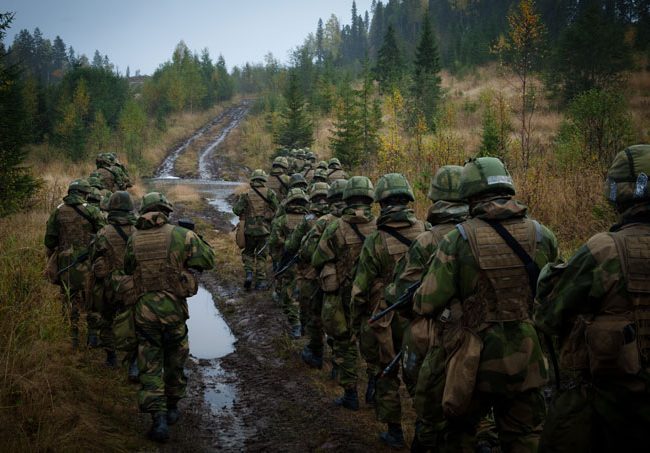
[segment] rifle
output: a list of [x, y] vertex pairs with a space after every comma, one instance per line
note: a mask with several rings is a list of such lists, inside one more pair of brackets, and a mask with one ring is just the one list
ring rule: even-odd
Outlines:
[[372, 324], [377, 321], [389, 314], [389, 313], [406, 305], [411, 302], [415, 293], [420, 286], [422, 281], [417, 281], [409, 286], [403, 294], [399, 297], [395, 303], [391, 305], [387, 308], [372, 316], [368, 321], [369, 324]]
[[195, 225], [194, 221], [188, 218], [180, 218], [178, 221], [178, 225], [181, 227], [194, 231], [195, 229]]
[[403, 354], [403, 350], [400, 350], [391, 361], [384, 369], [379, 375], [379, 379], [383, 378], [389, 374], [395, 367], [397, 365]]
[[255, 252], [256, 257], [259, 257], [262, 253], [268, 246], [269, 245], [269, 241], [266, 241], [262, 248]]
[[56, 276], [58, 277], [62, 274], [78, 264], [83, 262], [87, 260], [89, 258], [90, 254], [89, 252], [85, 252], [81, 254], [70, 264], [57, 272]]
[[299, 258], [299, 254], [296, 254], [274, 274], [274, 278], [278, 278], [281, 275], [287, 271], [297, 262]]

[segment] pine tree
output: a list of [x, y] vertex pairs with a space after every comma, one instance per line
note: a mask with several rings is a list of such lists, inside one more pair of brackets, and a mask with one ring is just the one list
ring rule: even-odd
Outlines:
[[102, 68], [103, 66], [103, 58], [98, 50], [95, 50], [92, 61], [92, 67], [97, 68]]
[[295, 69], [290, 71], [287, 86], [284, 95], [286, 107], [282, 115], [282, 123], [274, 138], [274, 142], [281, 147], [290, 149], [310, 147], [314, 140], [313, 135], [313, 125], [307, 111], [307, 106], [299, 85], [298, 74], [297, 76]]
[[385, 34], [382, 46], [379, 50], [375, 71], [377, 79], [380, 83], [381, 92], [388, 92], [398, 85], [402, 76], [403, 71], [402, 66], [402, 62], [393, 27], [389, 25]]
[[321, 18], [319, 18], [317, 27], [316, 36], [316, 62], [320, 67], [324, 62], [325, 58], [324, 41], [324, 33], [323, 22]]
[[[26, 153], [23, 148], [27, 141], [26, 125], [27, 119], [22, 104], [21, 92], [22, 88], [18, 68], [9, 64], [5, 50], [1, 47], [0, 60], [0, 112], [0, 218], [24, 207], [26, 202], [34, 193], [40, 185], [39, 181], [32, 176], [29, 170], [25, 165]], [[4, 37], [13, 19], [13, 13], [0, 13], [0, 43]]]
[[413, 106], [412, 119], [412, 123], [421, 117], [429, 130], [433, 131], [435, 128], [435, 118], [438, 106], [441, 96], [441, 79], [439, 74], [441, 69], [438, 49], [431, 25], [428, 12], [424, 14], [423, 23], [423, 28], [420, 40], [416, 50], [416, 56], [414, 66], [414, 71], [411, 89], [411, 101]]
[[343, 165], [352, 167], [356, 166], [362, 161], [364, 152], [363, 146], [364, 144], [363, 129], [360, 123], [359, 112], [359, 107], [356, 94], [346, 83], [342, 89], [336, 111], [336, 117], [330, 140], [330, 148], [334, 156], [340, 159]]
[[379, 141], [378, 132], [381, 125], [381, 109], [379, 101], [374, 95], [374, 85], [367, 58], [364, 62], [364, 76], [362, 89], [357, 92], [359, 111], [359, 126], [361, 130], [362, 146], [362, 157], [366, 162], [369, 157], [375, 154], [379, 146]]

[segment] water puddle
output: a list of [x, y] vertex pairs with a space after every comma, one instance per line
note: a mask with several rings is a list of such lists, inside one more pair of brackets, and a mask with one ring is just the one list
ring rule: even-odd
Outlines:
[[234, 344], [236, 340], [223, 318], [217, 309], [211, 294], [204, 287], [200, 286], [196, 295], [187, 300], [190, 316], [187, 322], [190, 352], [193, 356], [199, 359], [216, 359], [224, 356], [234, 351]]

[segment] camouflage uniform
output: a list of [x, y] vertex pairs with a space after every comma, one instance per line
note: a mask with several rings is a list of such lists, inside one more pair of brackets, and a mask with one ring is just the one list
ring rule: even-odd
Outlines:
[[[291, 235], [308, 213], [307, 209], [308, 199], [302, 190], [297, 188], [291, 188], [284, 202], [284, 212], [273, 220], [269, 242], [269, 247], [276, 271], [290, 259], [285, 253], [285, 244], [289, 239]], [[299, 313], [292, 283], [296, 277], [295, 270], [290, 269], [275, 281], [280, 289], [281, 302], [283, 310], [286, 315], [294, 337], [300, 337], [300, 326]]]
[[246, 284], [249, 288], [255, 274], [257, 286], [266, 281], [266, 266], [269, 249], [267, 243], [271, 231], [271, 222], [278, 207], [278, 201], [274, 192], [265, 187], [266, 175], [262, 170], [255, 170], [251, 177], [250, 186], [247, 192], [239, 196], [233, 207], [233, 212], [245, 222], [244, 232], [246, 245], [242, 252], [242, 259], [246, 276]]
[[[367, 236], [360, 254], [352, 289], [350, 310], [353, 315], [353, 325], [358, 336], [361, 353], [367, 364], [368, 380], [371, 388], [376, 381], [375, 409], [378, 421], [390, 424], [389, 429], [404, 442], [401, 427], [401, 403], [399, 396], [400, 379], [398, 375], [399, 367], [394, 367], [391, 373], [375, 381], [376, 377], [392, 360], [401, 346], [401, 339], [405, 319], [393, 312], [371, 326], [367, 322], [371, 315], [386, 308], [383, 292], [390, 281], [396, 262], [405, 254], [415, 238], [425, 231], [426, 227], [425, 223], [415, 217], [413, 210], [408, 208], [407, 204], [415, 200], [410, 186], [404, 175], [392, 173], [382, 176], [377, 184], [375, 198], [382, 206], [381, 214], [377, 221], [377, 230]], [[382, 432], [382, 439], [386, 436]]]
[[277, 157], [274, 161], [266, 186], [268, 188], [274, 191], [277, 196], [279, 202], [283, 201], [289, 188], [290, 180], [289, 176], [285, 173], [289, 170], [289, 163], [285, 157]]
[[111, 192], [114, 192], [118, 190], [125, 190], [132, 186], [130, 179], [123, 165], [119, 164], [116, 157], [113, 153], [102, 153], [97, 156], [96, 160], [97, 168], [94, 173], [100, 178], [103, 187]]
[[143, 196], [143, 208], [136, 224], [136, 230], [127, 243], [124, 261], [124, 270], [127, 275], [133, 275], [134, 285], [139, 296], [135, 308], [135, 323], [138, 342], [138, 362], [141, 386], [138, 397], [141, 411], [157, 415], [166, 413], [170, 409], [175, 409], [178, 401], [185, 396], [186, 382], [184, 367], [189, 352], [186, 321], [189, 315], [186, 298], [196, 293], [197, 287], [196, 277], [188, 270], [204, 271], [214, 268], [214, 250], [191, 230], [169, 224], [167, 215], [171, 210], [171, 205], [159, 194], [154, 192]]
[[[99, 209], [85, 203], [85, 196], [90, 192], [91, 188], [85, 180], [75, 180], [70, 184], [67, 196], [63, 199], [64, 203], [58, 206], [48, 219], [44, 241], [48, 257], [57, 254], [57, 268], [61, 271], [83, 255], [88, 253], [88, 248], [94, 234], [104, 226], [104, 219]], [[69, 320], [73, 347], [77, 347], [79, 343], [79, 331], [78, 322], [81, 310], [85, 305], [89, 271], [89, 262], [85, 259], [58, 276], [57, 283], [61, 289], [64, 316]]]
[[334, 354], [339, 376], [339, 383], [345, 390], [345, 395], [336, 402], [351, 409], [358, 409], [357, 385], [357, 348], [355, 338], [350, 328], [351, 320], [349, 311], [352, 286], [357, 261], [365, 238], [376, 229], [375, 219], [371, 212], [370, 205], [374, 199], [374, 190], [369, 179], [361, 176], [355, 176], [348, 181], [343, 197], [348, 204], [341, 217], [330, 223], [325, 230], [312, 257], [312, 265], [320, 274], [321, 288], [324, 294], [322, 317], [327, 335], [334, 339]]
[[650, 173], [650, 145], [635, 145], [618, 154], [608, 174], [606, 193], [620, 214], [620, 222], [608, 232], [595, 235], [575, 253], [566, 264], [545, 267], [538, 283], [538, 304], [535, 315], [536, 324], [544, 332], [558, 338], [560, 346], [560, 366], [564, 376], [562, 389], [550, 409], [540, 444], [540, 451], [561, 452], [586, 451], [647, 451], [650, 440], [650, 318], [650, 195], [646, 176]]
[[[480, 158], [471, 161], [464, 167], [461, 182], [461, 195], [471, 200], [471, 220], [465, 221], [442, 239], [414, 300], [414, 310], [421, 315], [435, 320], [435, 337], [420, 372], [432, 379], [424, 387], [436, 395], [436, 409], [441, 411], [446, 407], [446, 418], [441, 414], [437, 415], [439, 434], [436, 443], [437, 449], [445, 451], [474, 450], [476, 427], [483, 416], [493, 409], [502, 447], [506, 451], [536, 451], [546, 407], [540, 390], [547, 380], [546, 360], [530, 317], [533, 300], [529, 277], [522, 261], [488, 222], [504, 227], [540, 267], [557, 258], [557, 242], [553, 234], [540, 224], [525, 217], [527, 208], [509, 197], [515, 193], [510, 176], [497, 158]], [[476, 364], [477, 368], [463, 379], [446, 377], [444, 372], [450, 373], [450, 363]], [[476, 361], [461, 360], [457, 352], [476, 354]], [[461, 400], [469, 406], [458, 408], [451, 404]]]
[[[118, 308], [113, 297], [113, 277], [124, 270], [124, 255], [128, 239], [135, 230], [134, 226], [136, 219], [132, 212], [133, 205], [127, 192], [116, 192], [109, 202], [108, 225], [102, 228], [97, 234], [91, 246], [91, 260], [94, 277], [94, 292], [98, 293], [94, 297], [94, 308], [100, 315], [99, 325], [101, 344], [107, 352], [107, 362], [111, 361], [115, 354], [114, 340], [112, 328], [113, 320]], [[135, 356], [136, 351], [130, 351], [130, 356]]]
[[99, 207], [102, 211], [107, 212], [108, 210], [108, 205], [112, 192], [105, 188], [102, 183], [99, 174], [93, 171], [88, 178], [88, 181], [91, 186], [99, 191]]
[[340, 179], [348, 179], [348, 175], [342, 168], [340, 161], [336, 158], [331, 158], [328, 164], [328, 173], [327, 175], [330, 183], [335, 180]]
[[[329, 206], [326, 200], [329, 187], [326, 183], [321, 183], [312, 187], [309, 197], [309, 214], [304, 217], [298, 226], [291, 234], [285, 244], [285, 255], [292, 257], [298, 253], [303, 240], [319, 218], [329, 213]], [[304, 330], [308, 325], [310, 301], [318, 296], [319, 288], [317, 280], [317, 275], [311, 266], [311, 259], [307, 260], [299, 260], [295, 267], [296, 277], [292, 283], [293, 287], [292, 293], [298, 300], [300, 311], [300, 323]]]

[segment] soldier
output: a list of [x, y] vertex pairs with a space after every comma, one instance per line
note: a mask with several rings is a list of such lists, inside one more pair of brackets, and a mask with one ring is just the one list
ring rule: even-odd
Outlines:
[[79, 329], [78, 324], [80, 313], [86, 299], [85, 294], [89, 271], [88, 260], [88, 249], [94, 234], [104, 226], [105, 222], [100, 210], [87, 204], [85, 198], [91, 192], [91, 188], [86, 180], [78, 179], [70, 183], [67, 196], [63, 198], [63, 203], [56, 208], [48, 219], [44, 241], [49, 259], [56, 262], [56, 272], [51, 281], [60, 287], [64, 311], [64, 315], [69, 321], [73, 349], [77, 349], [79, 345]]
[[108, 155], [112, 158], [113, 165], [113, 169], [116, 173], [120, 181], [120, 187], [125, 190], [133, 186], [130, 176], [127, 169], [125, 165], [120, 162], [118, 157], [116, 153], [112, 152]]
[[94, 171], [87, 179], [90, 186], [98, 191], [97, 195], [93, 190], [93, 198], [99, 198], [98, 205], [99, 209], [104, 212], [108, 212], [108, 204], [110, 197], [113, 193], [106, 189], [105, 189], [98, 174]]
[[188, 311], [186, 298], [196, 294], [198, 285], [195, 275], [191, 271], [202, 271], [214, 268], [214, 250], [193, 231], [169, 223], [168, 217], [173, 207], [162, 194], [153, 191], [143, 197], [136, 229], [128, 241], [124, 258], [124, 270], [127, 275], [132, 275], [135, 289], [138, 296], [135, 308], [135, 326], [138, 343], [138, 363], [141, 386], [138, 397], [140, 411], [152, 414], [152, 425], [149, 435], [153, 441], [164, 442], [169, 438], [168, 426], [176, 423], [180, 417], [177, 402], [185, 396], [187, 379], [184, 373], [184, 366], [189, 353], [186, 322]]
[[308, 190], [308, 184], [304, 177], [301, 173], [295, 173], [290, 176], [289, 189], [298, 188], [304, 191]]
[[[311, 188], [309, 195], [309, 199], [308, 214], [304, 217], [296, 228], [291, 234], [284, 245], [284, 254], [292, 260], [299, 258], [298, 254], [302, 241], [307, 234], [319, 218], [329, 213], [329, 205], [327, 201], [329, 186], [325, 183], [319, 183]], [[298, 300], [300, 311], [300, 323], [302, 327], [301, 333], [304, 333], [308, 322], [309, 304], [319, 288], [317, 282], [315, 272], [311, 266], [311, 259], [304, 261], [300, 260], [296, 262], [295, 270], [296, 276], [293, 282], [291, 292]]]
[[[460, 196], [460, 182], [462, 167], [449, 165], [440, 167], [432, 179], [428, 197], [433, 203], [428, 212], [427, 221], [434, 226], [417, 237], [402, 260], [399, 261], [393, 274], [393, 283], [386, 293], [386, 300], [388, 304], [396, 303], [396, 295], [402, 295], [408, 292], [411, 286], [418, 283], [427, 269], [429, 261], [443, 237], [458, 224], [469, 218], [469, 206]], [[412, 304], [400, 310], [410, 321], [404, 332], [402, 347], [403, 354], [402, 367], [402, 378], [411, 397], [416, 398], [415, 390], [421, 366], [427, 352], [430, 341], [429, 335], [432, 329], [432, 320], [412, 313]], [[414, 402], [417, 415], [415, 437], [419, 438], [413, 444], [434, 449], [435, 447], [423, 432], [431, 432], [429, 418], [425, 416], [436, 403], [429, 398], [430, 393], [425, 390], [418, 393], [418, 397]]]
[[540, 443], [540, 451], [558, 452], [589, 451], [647, 451], [650, 440], [650, 333], [650, 199], [647, 176], [650, 172], [650, 145], [634, 145], [616, 155], [607, 175], [604, 192], [619, 214], [619, 222], [607, 232], [595, 235], [564, 264], [544, 268], [538, 284], [538, 304], [535, 315], [536, 325], [544, 332], [558, 338], [561, 352], [560, 363], [566, 381], [549, 412]]
[[245, 272], [244, 286], [247, 290], [251, 288], [254, 276], [256, 282], [255, 289], [260, 290], [268, 289], [268, 283], [266, 279], [266, 265], [268, 254], [268, 247], [267, 243], [271, 230], [271, 223], [278, 208], [278, 201], [274, 191], [264, 186], [268, 178], [264, 170], [258, 169], [251, 174], [249, 182], [249, 189], [239, 196], [233, 207], [233, 211], [244, 224], [245, 246], [242, 251], [242, 260]]
[[[103, 290], [101, 286], [96, 284], [94, 275], [91, 271], [87, 273], [88, 281], [86, 284], [86, 299], [85, 306], [87, 311], [88, 345], [92, 348], [96, 348], [100, 346], [100, 332], [102, 328], [102, 320], [101, 309], [103, 302]], [[102, 194], [98, 189], [91, 184], [91, 191], [86, 195], [86, 200], [89, 205], [99, 209], [105, 220], [106, 218], [106, 212], [101, 208], [102, 200]], [[89, 185], [91, 180], [96, 184], [99, 180], [96, 178], [91, 177], [88, 179]]]
[[328, 336], [334, 339], [334, 359], [336, 363], [339, 377], [339, 384], [344, 388], [344, 395], [335, 400], [335, 404], [351, 410], [358, 410], [359, 406], [357, 388], [357, 347], [354, 334], [349, 327], [351, 323], [349, 310], [352, 285], [357, 261], [366, 237], [376, 229], [375, 219], [371, 212], [371, 205], [374, 200], [374, 189], [370, 180], [362, 176], [354, 176], [348, 181], [343, 194], [343, 199], [347, 205], [341, 217], [331, 222], [324, 231], [312, 259], [312, 265], [320, 274], [321, 288], [324, 294], [322, 314], [323, 324]]
[[316, 166], [316, 170], [321, 169], [327, 171], [328, 169], [328, 162], [323, 160], [324, 161], [319, 161], [317, 165]]
[[316, 157], [314, 153], [308, 150], [305, 154], [305, 165], [302, 171], [303, 176], [307, 182], [311, 182], [314, 176], [315, 168], [314, 168]]
[[335, 157], [329, 160], [328, 167], [328, 178], [330, 182], [337, 179], [347, 179], [348, 177], [347, 173], [343, 170], [339, 159]]
[[314, 286], [311, 290], [308, 302], [308, 318], [306, 328], [306, 332], [309, 338], [309, 342], [304, 348], [301, 354], [302, 361], [315, 368], [322, 368], [323, 356], [323, 338], [324, 334], [321, 317], [323, 294], [318, 281], [318, 274], [311, 264], [311, 259], [317, 247], [321, 236], [327, 225], [335, 219], [340, 217], [346, 205], [342, 200], [343, 192], [348, 180], [335, 180], [327, 192], [327, 201], [329, 205], [328, 213], [317, 219], [300, 244], [299, 253], [300, 264], [305, 266], [305, 281]]
[[292, 169], [292, 173], [298, 173], [302, 172], [305, 166], [305, 151], [302, 149], [300, 149], [295, 151], [294, 157], [294, 161]]
[[400, 448], [404, 446], [404, 439], [401, 424], [401, 402], [399, 396], [400, 381], [397, 366], [393, 367], [390, 373], [377, 380], [377, 376], [393, 359], [401, 346], [402, 333], [406, 320], [392, 312], [370, 327], [367, 321], [372, 314], [386, 308], [383, 291], [389, 283], [396, 263], [408, 250], [417, 236], [424, 232], [426, 228], [425, 222], [417, 219], [413, 211], [408, 206], [415, 198], [409, 183], [402, 174], [392, 173], [381, 177], [377, 183], [374, 199], [381, 205], [381, 214], [377, 221], [377, 230], [367, 236], [360, 254], [352, 289], [350, 310], [354, 328], [359, 339], [360, 350], [367, 363], [369, 390], [367, 394], [367, 403], [371, 398], [376, 383], [375, 408], [378, 421], [388, 424], [388, 431], [380, 433], [380, 439], [391, 447]]
[[510, 176], [499, 158], [484, 157], [470, 160], [463, 169], [461, 180], [461, 197], [468, 200], [472, 219], [460, 224], [442, 239], [414, 299], [414, 312], [435, 319], [436, 341], [425, 359], [421, 373], [429, 365], [439, 385], [430, 391], [437, 392], [436, 408], [445, 414], [437, 419], [447, 420], [439, 426], [436, 448], [445, 451], [457, 451], [463, 448], [474, 448], [477, 425], [483, 415], [493, 410], [502, 448], [506, 451], [536, 451], [545, 412], [545, 404], [541, 390], [547, 379], [546, 361], [541, 349], [537, 333], [531, 321], [533, 297], [536, 278], [532, 271], [535, 266], [542, 266], [557, 258], [557, 242], [552, 232], [537, 222], [526, 217], [527, 207], [512, 199], [515, 189]]
[[286, 157], [276, 157], [272, 165], [272, 169], [267, 182], [266, 186], [275, 192], [279, 202], [281, 202], [286, 196], [289, 189], [290, 179], [287, 173], [289, 168], [289, 164]]
[[[269, 242], [269, 247], [274, 263], [274, 270], [279, 271], [289, 261], [289, 257], [284, 254], [284, 247], [292, 232], [296, 229], [308, 212], [307, 207], [309, 200], [305, 193], [300, 188], [291, 188], [283, 204], [283, 213], [279, 215], [273, 220]], [[280, 290], [280, 298], [283, 310], [287, 317], [289, 324], [291, 337], [296, 339], [301, 337], [301, 327], [297, 305], [293, 293], [292, 283], [295, 277], [295, 271], [291, 269], [283, 273], [276, 283]]]
[[328, 172], [326, 169], [316, 169], [312, 178], [311, 183], [312, 185], [319, 182], [325, 183], [329, 183]]
[[[133, 205], [130, 195], [124, 191], [119, 191], [111, 196], [108, 206], [108, 225], [103, 227], [97, 234], [91, 246], [91, 260], [94, 279], [95, 296], [93, 300], [93, 308], [100, 314], [99, 325], [100, 338], [107, 355], [106, 364], [110, 367], [117, 367], [117, 360], [112, 329], [113, 320], [117, 308], [112, 296], [113, 292], [112, 281], [113, 274], [124, 270], [124, 254], [128, 239], [134, 231], [135, 217], [133, 213]], [[130, 358], [131, 368], [136, 357], [136, 351], [131, 351]], [[134, 371], [130, 369], [130, 376], [132, 380]]]

